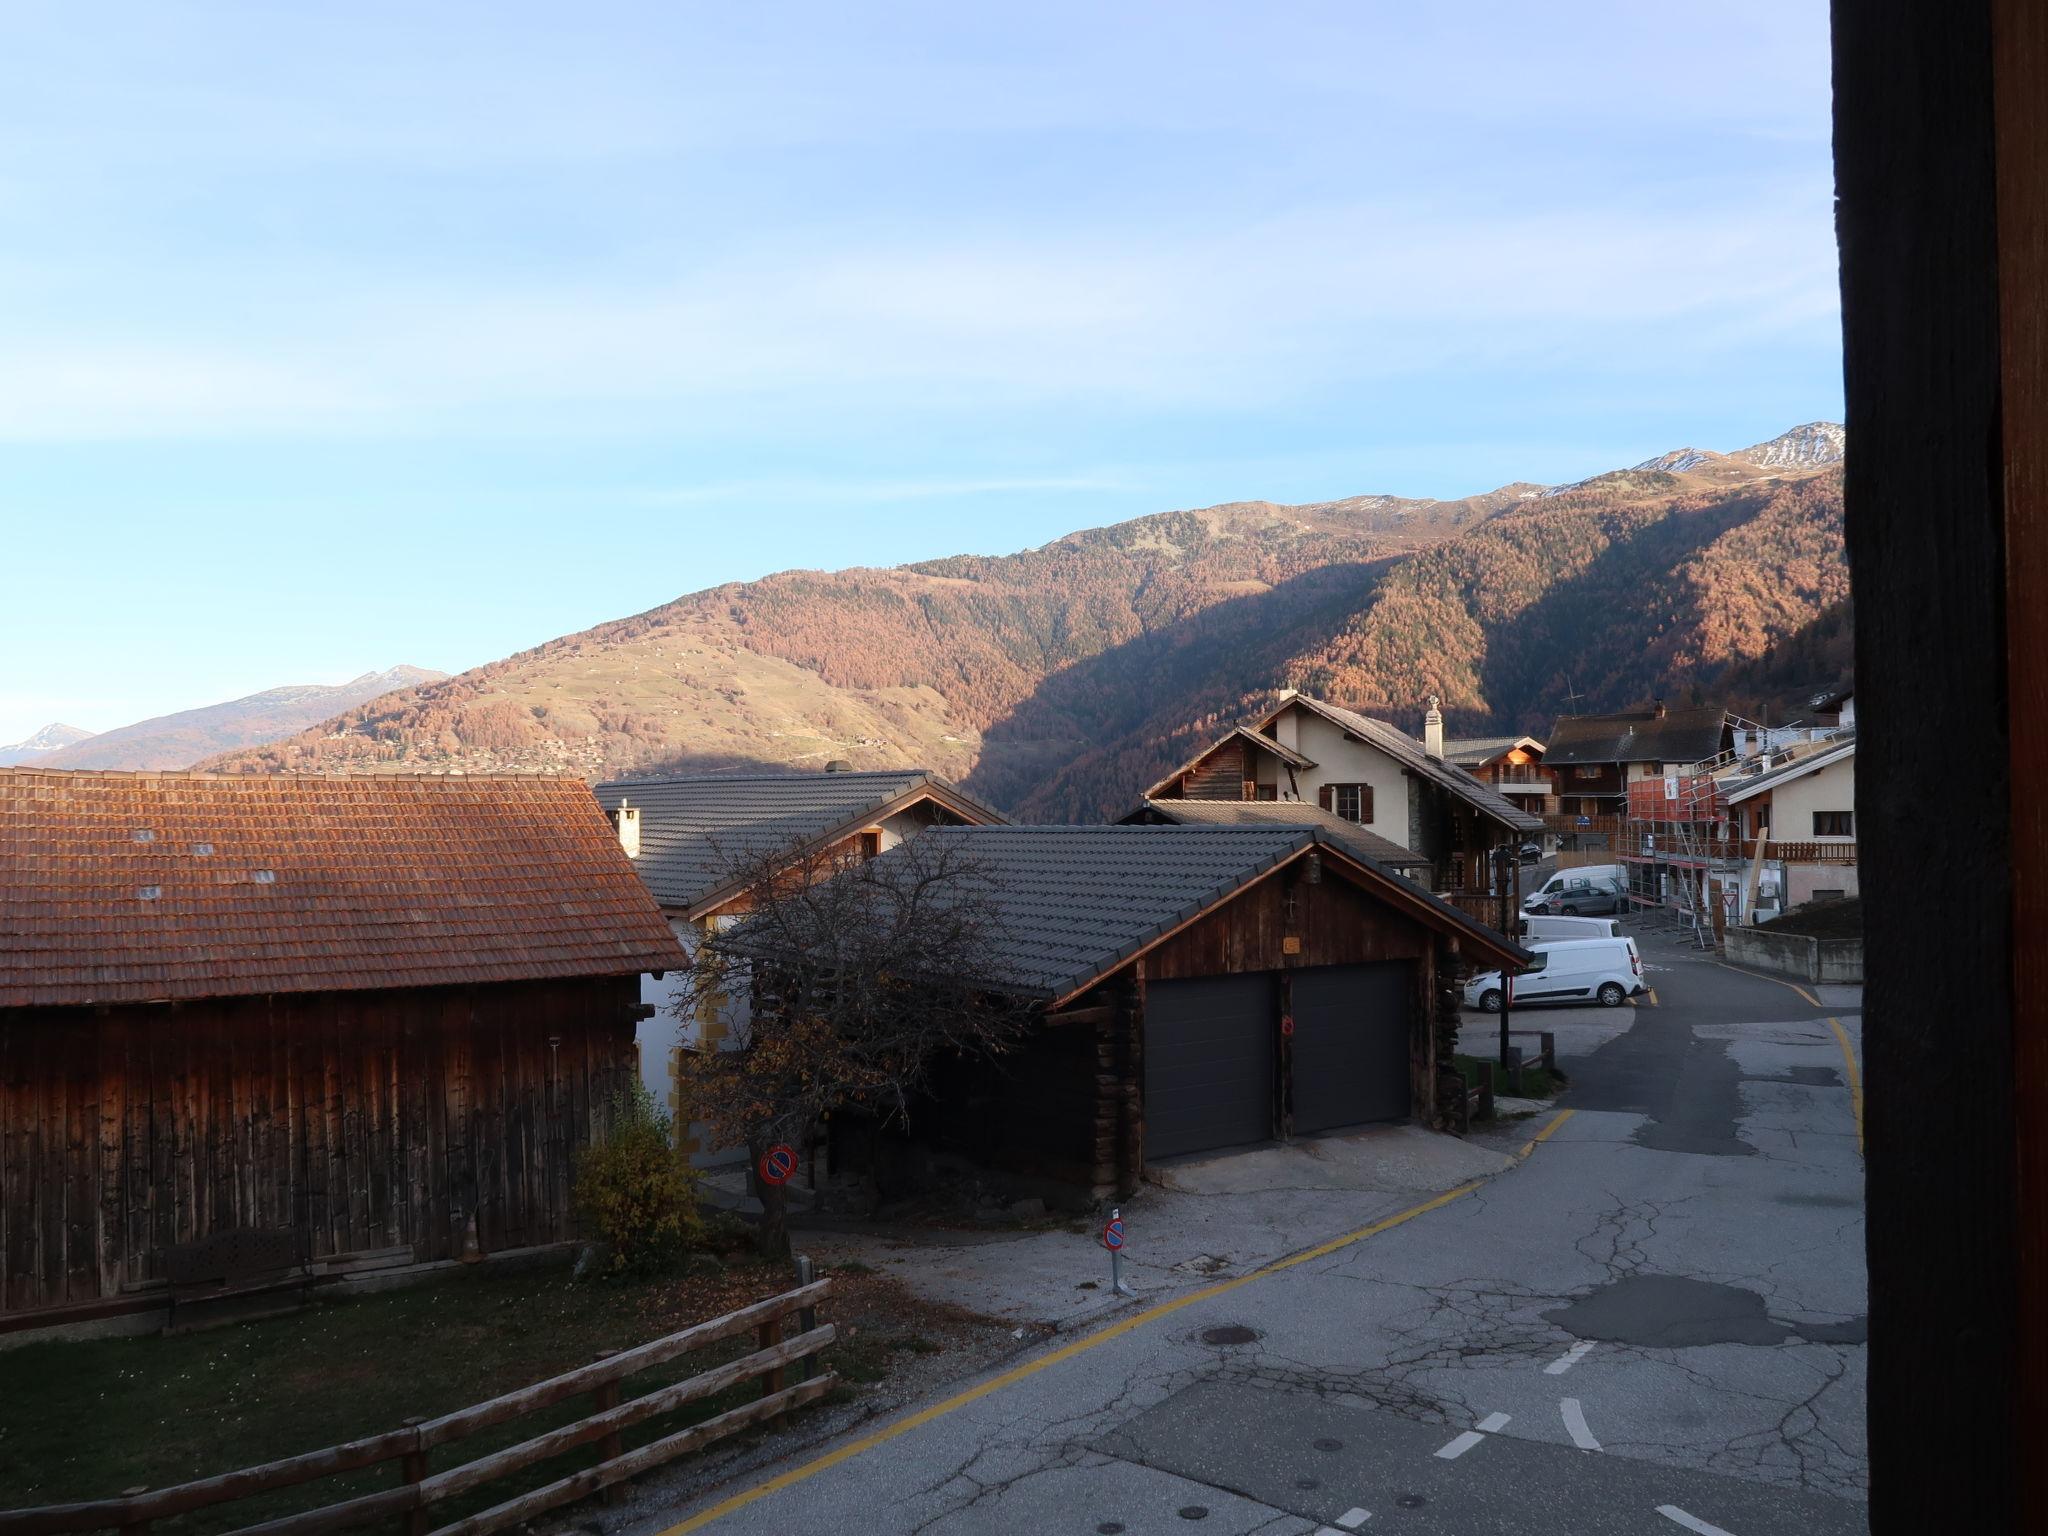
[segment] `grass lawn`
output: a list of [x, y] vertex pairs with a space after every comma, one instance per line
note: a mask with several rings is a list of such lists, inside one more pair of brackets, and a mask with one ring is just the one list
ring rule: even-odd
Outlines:
[[[164, 1487], [398, 1427], [410, 1416], [435, 1416], [586, 1363], [600, 1350], [629, 1347], [792, 1287], [788, 1270], [748, 1262], [701, 1275], [651, 1282], [575, 1282], [565, 1267], [515, 1273], [463, 1272], [413, 1288], [314, 1303], [297, 1314], [178, 1336], [35, 1344], [0, 1353], [0, 1508], [112, 1496], [131, 1486]], [[838, 1275], [824, 1318], [839, 1322], [844, 1341], [827, 1355], [852, 1389], [887, 1374], [892, 1361], [936, 1347], [925, 1337], [954, 1320], [906, 1312], [891, 1280]], [[157, 1523], [152, 1532], [213, 1533], [396, 1484], [400, 1472], [394, 1462]], [[431, 1464], [436, 1472], [591, 1412], [587, 1394], [437, 1450]], [[593, 1462], [596, 1448], [586, 1447], [432, 1508], [436, 1527]], [[753, 1382], [626, 1431], [628, 1449], [752, 1399], [760, 1388]], [[628, 1398], [751, 1350], [752, 1339], [730, 1341], [626, 1380]]]
[[[1533, 1060], [1526, 1063], [1521, 1070], [1520, 1089], [1513, 1088], [1499, 1068], [1497, 1058], [1486, 1058], [1494, 1064], [1495, 1093], [1534, 1098], [1549, 1098], [1557, 1094], [1559, 1086], [1545, 1067]], [[1478, 1087], [1478, 1069], [1481, 1058], [1459, 1053], [1454, 1058], [1455, 1065], [1469, 1089]]]

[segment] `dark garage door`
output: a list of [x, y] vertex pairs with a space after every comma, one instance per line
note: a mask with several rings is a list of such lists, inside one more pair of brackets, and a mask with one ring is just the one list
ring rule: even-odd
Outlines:
[[1412, 970], [1409, 961], [1369, 965], [1307, 968], [1292, 973], [1291, 1007], [1295, 1025], [1292, 1049], [1293, 1127], [1299, 1134], [1347, 1125], [1406, 1118], [1411, 1110], [1409, 1038]]
[[1145, 1155], [1148, 1160], [1265, 1140], [1272, 1135], [1276, 1002], [1272, 976], [1261, 974], [1163, 982], [1149, 986], [1145, 1002]]

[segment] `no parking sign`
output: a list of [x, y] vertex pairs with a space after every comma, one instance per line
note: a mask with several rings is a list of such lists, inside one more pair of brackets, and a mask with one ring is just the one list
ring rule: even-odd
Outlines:
[[776, 1144], [768, 1149], [761, 1159], [759, 1166], [760, 1176], [765, 1183], [774, 1186], [783, 1185], [791, 1178], [798, 1164], [795, 1150], [786, 1144]]
[[1101, 1240], [1104, 1246], [1114, 1253], [1120, 1251], [1125, 1243], [1124, 1227], [1120, 1215], [1114, 1215], [1103, 1228]]

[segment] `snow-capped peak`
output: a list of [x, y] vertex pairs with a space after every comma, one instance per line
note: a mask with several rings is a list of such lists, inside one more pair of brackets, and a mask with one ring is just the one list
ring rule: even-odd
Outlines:
[[1632, 466], [1634, 471], [1655, 471], [1673, 473], [1681, 473], [1691, 469], [1704, 462], [1713, 455], [1691, 446], [1670, 451]]
[[1767, 468], [1811, 468], [1835, 463], [1845, 458], [1846, 430], [1839, 423], [1815, 422], [1798, 426], [1768, 441], [1734, 453], [1731, 457]]

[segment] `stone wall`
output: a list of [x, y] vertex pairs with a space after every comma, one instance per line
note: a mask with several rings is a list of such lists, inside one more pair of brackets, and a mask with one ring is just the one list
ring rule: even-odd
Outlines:
[[1861, 983], [1863, 979], [1863, 947], [1861, 939], [1823, 940], [1807, 936], [1778, 933], [1748, 928], [1730, 928], [1726, 933], [1725, 953], [1729, 963], [1754, 969], [1777, 972], [1808, 981], [1830, 983]]

